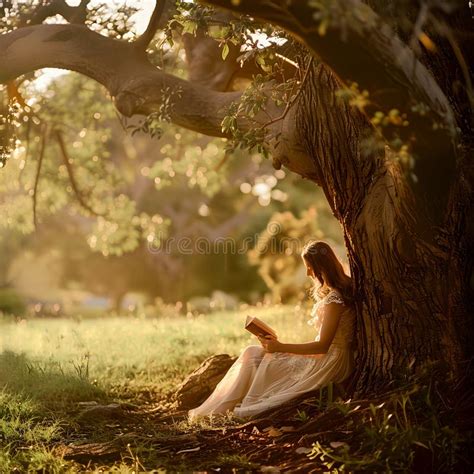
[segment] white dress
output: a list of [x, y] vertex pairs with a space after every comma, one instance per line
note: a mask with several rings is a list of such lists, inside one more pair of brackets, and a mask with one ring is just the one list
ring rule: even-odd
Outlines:
[[[300, 355], [280, 352], [268, 353], [259, 345], [247, 346], [208, 398], [198, 407], [189, 411], [189, 418], [193, 419], [197, 417], [233, 411], [237, 417], [252, 416], [313, 390], [326, 385], [331, 382], [341, 382], [349, 376], [353, 369], [353, 356], [351, 348], [355, 317], [352, 309], [348, 306], [342, 313], [333, 341], [326, 354], [310, 355]], [[333, 290], [314, 305], [311, 314], [312, 318], [308, 322], [316, 327], [317, 335], [315, 340], [319, 340], [319, 333], [322, 321], [324, 305], [331, 303], [345, 304], [337, 291]]]

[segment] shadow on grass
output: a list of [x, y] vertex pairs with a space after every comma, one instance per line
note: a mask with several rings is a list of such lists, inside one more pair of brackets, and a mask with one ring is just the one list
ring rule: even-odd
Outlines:
[[60, 364], [52, 362], [33, 362], [25, 355], [10, 351], [6, 351], [0, 354], [0, 390], [19, 395], [49, 407], [54, 408], [81, 401], [102, 400], [106, 398], [105, 392], [96, 386], [88, 379], [87, 374], [81, 371], [80, 365], [75, 366], [75, 371], [66, 371]]
[[7, 472], [69, 472], [69, 464], [53, 452], [53, 446], [67, 436], [69, 432], [74, 431], [75, 422], [74, 405], [81, 401], [100, 400], [106, 399], [106, 394], [100, 389], [92, 384], [78, 365], [68, 372], [60, 364], [52, 362], [32, 362], [26, 355], [8, 351], [0, 353], [0, 473]]

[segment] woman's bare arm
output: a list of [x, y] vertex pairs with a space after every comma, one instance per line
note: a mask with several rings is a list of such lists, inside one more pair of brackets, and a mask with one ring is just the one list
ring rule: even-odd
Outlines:
[[323, 354], [327, 352], [334, 338], [344, 306], [337, 303], [330, 303], [324, 306], [324, 313], [320, 336], [320, 340], [306, 343], [292, 344], [283, 343], [275, 339], [269, 339], [259, 338], [262, 345], [267, 352], [285, 352], [303, 355], [318, 354]]

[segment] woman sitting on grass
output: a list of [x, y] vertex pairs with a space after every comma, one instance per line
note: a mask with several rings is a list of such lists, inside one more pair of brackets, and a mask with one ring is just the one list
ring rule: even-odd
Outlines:
[[261, 346], [255, 345], [246, 347], [206, 401], [198, 407], [189, 412], [190, 420], [198, 417], [231, 411], [239, 417], [253, 416], [301, 395], [327, 385], [331, 382], [341, 382], [349, 376], [353, 369], [353, 356], [351, 347], [355, 316], [352, 303], [352, 285], [351, 278], [345, 274], [342, 266], [330, 246], [324, 242], [310, 241], [302, 250], [302, 257], [307, 269], [307, 275], [321, 284], [312, 290], [313, 297], [318, 300], [313, 307], [309, 324], [315, 325], [318, 332], [315, 341], [299, 344], [283, 343], [272, 337], [259, 338]]

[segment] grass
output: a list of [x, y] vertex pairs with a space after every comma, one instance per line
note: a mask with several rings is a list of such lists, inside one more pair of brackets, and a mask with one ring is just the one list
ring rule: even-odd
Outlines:
[[233, 454], [229, 455], [223, 454], [217, 457], [217, 459], [214, 465], [216, 469], [223, 468], [235, 469], [238, 468], [246, 470], [261, 467], [257, 464], [252, 462], [244, 455]]
[[0, 472], [4, 473], [11, 472], [23, 472], [26, 467], [29, 472], [43, 471], [48, 472], [67, 472], [67, 464], [59, 457], [54, 455], [48, 447], [51, 443], [60, 439], [62, 432], [61, 424], [52, 413], [46, 413], [41, 404], [33, 401], [22, 394], [13, 394], [4, 389], [0, 393]]
[[[141, 403], [155, 402], [168, 399], [180, 382], [208, 356], [221, 353], [236, 355], [247, 345], [259, 342], [242, 328], [247, 311], [217, 312], [207, 316], [145, 319], [117, 317], [79, 320], [65, 319], [27, 319], [16, 321], [10, 318], [0, 318], [0, 472], [76, 472], [79, 468], [76, 464], [64, 461], [53, 449], [58, 442], [76, 431], [77, 425], [73, 408], [81, 401], [97, 401], [128, 400]], [[309, 311], [287, 306], [251, 307], [250, 313], [263, 319], [275, 328], [281, 339], [297, 342], [314, 339], [314, 330], [306, 324]], [[104, 467], [101, 472], [132, 472], [140, 462], [131, 450], [120, 464]], [[221, 461], [240, 469], [251, 466], [244, 457], [224, 456]]]
[[329, 471], [334, 468], [339, 472], [434, 472], [438, 473], [451, 472], [464, 472], [469, 462], [466, 457], [472, 450], [472, 439], [460, 433], [453, 425], [454, 411], [453, 407], [446, 409], [440, 402], [445, 403], [441, 399], [429, 401], [429, 389], [427, 384], [413, 385], [410, 390], [402, 390], [389, 396], [380, 404], [367, 403], [363, 404], [334, 402], [329, 406], [328, 410], [340, 410], [344, 415], [345, 429], [351, 433], [345, 442], [327, 443], [316, 441], [313, 445], [309, 457], [317, 461]]
[[[35, 364], [51, 367], [56, 365], [59, 372], [86, 378], [107, 391], [121, 396], [148, 393], [150, 397], [160, 397], [173, 391], [179, 381], [205, 358], [214, 354], [225, 353], [236, 355], [248, 344], [258, 344], [257, 339], [242, 329], [246, 311], [236, 312], [220, 312], [205, 316], [149, 319], [127, 318], [90, 319], [82, 321], [64, 319], [40, 320], [23, 320], [17, 323], [8, 322], [0, 323], [0, 352], [7, 351], [22, 354]], [[314, 330], [306, 324], [307, 314], [302, 310], [296, 313], [293, 307], [275, 306], [251, 309], [252, 314], [262, 318], [275, 328], [283, 339], [299, 342], [314, 339]]]

